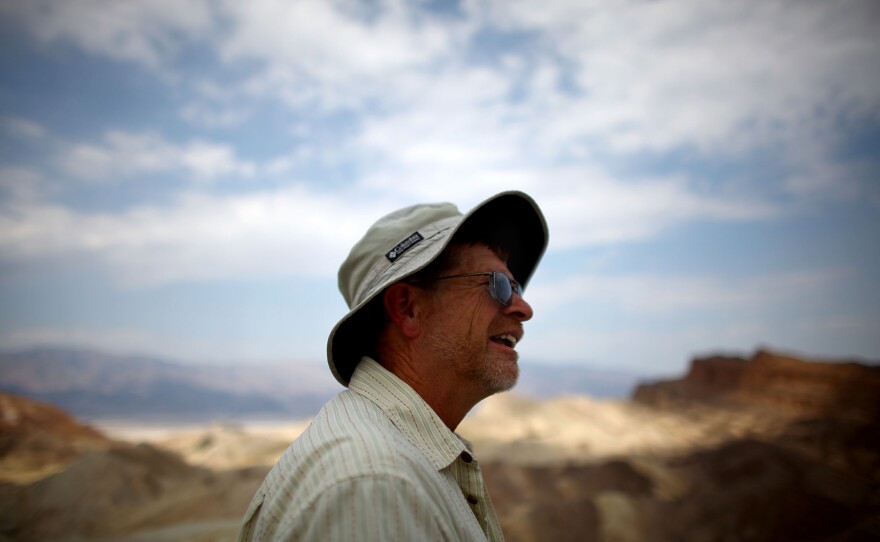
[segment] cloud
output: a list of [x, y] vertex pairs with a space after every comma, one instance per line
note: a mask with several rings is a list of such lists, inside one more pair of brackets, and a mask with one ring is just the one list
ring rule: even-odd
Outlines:
[[252, 177], [256, 169], [252, 163], [239, 159], [230, 146], [198, 140], [194, 140], [182, 145], [173, 144], [156, 135], [113, 131], [106, 134], [102, 145], [83, 143], [69, 145], [59, 158], [59, 165], [67, 174], [80, 179], [94, 181], [118, 180], [122, 178], [148, 173], [167, 172], [180, 172], [195, 180], [211, 180], [224, 175]]
[[880, 73], [871, 67], [880, 43], [875, 28], [880, 12], [872, 1], [857, 1], [835, 6], [826, 2], [764, 2], [757, 6], [725, 2], [686, 1], [682, 2], [585, 2], [491, 1], [489, 20], [503, 28], [533, 31], [545, 38], [542, 43], [571, 68], [571, 85], [540, 89], [551, 98], [536, 98], [548, 106], [537, 113], [548, 119], [549, 131], [566, 135], [599, 136], [604, 143], [619, 151], [656, 150], [661, 152], [685, 145], [706, 152], [735, 152], [774, 143], [824, 118], [829, 110], [853, 117], [880, 114]]
[[[147, 331], [143, 329], [123, 327], [112, 327], [108, 329], [99, 329], [84, 327], [35, 327], [31, 328], [17, 328], [0, 334], [0, 348], [5, 351], [29, 349], [39, 347], [80, 348], [124, 355], [160, 356], [192, 363], [242, 361], [254, 362], [263, 361], [277, 361], [278, 353], [266, 351], [262, 344], [244, 343], [238, 338], [223, 338], [199, 339], [187, 331], [175, 332]], [[321, 359], [321, 351], [311, 352], [305, 357], [301, 348], [295, 355], [301, 359]]]
[[417, 13], [404, 2], [380, 2], [372, 6], [350, 2], [332, 2], [309, 0], [292, 3], [276, 0], [266, 0], [247, 4], [229, 2], [223, 7], [234, 22], [231, 36], [222, 43], [221, 54], [225, 59], [254, 58], [276, 65], [295, 66], [312, 75], [330, 79], [421, 64], [448, 50], [449, 44], [443, 30], [427, 17], [417, 20]]
[[[36, 260], [59, 256], [96, 261], [108, 267], [120, 282], [147, 284], [225, 278], [252, 278], [283, 275], [332, 276], [352, 245], [379, 216], [415, 201], [453, 201], [464, 211], [498, 189], [464, 178], [438, 184], [424, 183], [418, 198], [386, 189], [356, 187], [330, 193], [297, 184], [285, 189], [224, 196], [186, 191], [166, 207], [138, 206], [113, 214], [79, 211], [41, 200], [13, 201], [0, 208], [0, 258], [8, 260]], [[762, 211], [740, 203], [699, 199], [673, 184], [655, 183], [636, 186], [592, 178], [582, 183], [525, 186], [541, 205], [551, 228], [551, 251], [650, 238], [683, 221], [702, 219], [735, 220], [754, 218]]]
[[552, 230], [551, 249], [570, 248], [651, 238], [673, 226], [693, 221], [747, 221], [775, 219], [782, 213], [778, 206], [755, 196], [699, 191], [695, 186], [712, 186], [712, 179], [680, 176], [652, 177], [642, 176], [614, 177], [601, 161], [586, 155], [574, 165], [558, 166], [557, 150], [540, 141], [541, 121], [524, 120], [520, 107], [505, 100], [512, 90], [511, 81], [495, 72], [478, 68], [441, 71], [430, 76], [410, 75], [408, 82], [413, 94], [389, 115], [365, 117], [360, 131], [343, 151], [352, 154], [363, 154], [368, 165], [358, 184], [363, 190], [396, 194], [403, 201], [457, 201], [464, 210], [494, 192], [509, 189], [521, 189], [533, 195], [545, 210]]
[[[386, 123], [371, 124], [358, 145], [380, 159], [396, 152], [405, 158], [379, 166], [353, 186], [331, 193], [298, 182], [283, 190], [220, 195], [185, 189], [167, 207], [131, 205], [116, 213], [80, 211], [34, 197], [9, 201], [0, 211], [0, 257], [7, 259], [83, 258], [107, 266], [119, 282], [146, 284], [222, 278], [252, 278], [276, 274], [332, 275], [352, 244], [381, 214], [417, 201], [453, 201], [464, 211], [497, 191], [519, 187], [534, 196], [543, 209], [551, 229], [551, 251], [650, 239], [679, 224], [700, 220], [725, 221], [774, 219], [780, 211], [766, 203], [696, 193], [685, 180], [674, 178], [645, 178], [638, 182], [616, 180], [598, 168], [534, 169], [512, 153], [507, 132], [484, 131], [459, 141], [455, 134], [470, 120], [450, 112], [445, 125], [427, 125], [415, 112], [407, 112]], [[239, 160], [228, 146], [194, 140], [179, 147], [155, 135], [110, 131], [100, 144], [58, 144], [62, 151], [57, 160], [69, 176], [96, 181], [116, 180], [141, 174], [162, 173], [199, 179], [288, 175], [304, 166], [310, 157], [290, 155], [258, 164]], [[43, 175], [34, 170], [7, 167], [0, 175], [8, 191], [21, 195], [38, 184], [47, 184]], [[422, 152], [436, 153], [435, 160], [423, 160]]]
[[[197, 88], [206, 100], [179, 107], [183, 118], [215, 127], [245, 122], [265, 97], [287, 106], [276, 114], [299, 127], [329, 133], [327, 140], [309, 139], [286, 155], [258, 163], [245, 159], [234, 145], [194, 138], [177, 143], [162, 135], [113, 130], [98, 141], [64, 145], [57, 162], [65, 173], [83, 180], [107, 181], [145, 174], [176, 174], [195, 180], [288, 175], [318, 183], [322, 160], [348, 170], [344, 195], [331, 198], [301, 185], [286, 191], [219, 196], [186, 192], [169, 207], [134, 207], [117, 215], [84, 213], [46, 202], [4, 211], [4, 253], [23, 254], [54, 251], [95, 255], [115, 268], [152, 281], [265, 272], [253, 261], [290, 248], [322, 250], [309, 244], [259, 243], [258, 234], [269, 231], [299, 232], [292, 217], [310, 210], [340, 216], [362, 216], [375, 201], [387, 210], [416, 201], [452, 200], [465, 209], [497, 190], [520, 187], [535, 196], [551, 222], [551, 251], [648, 239], [678, 225], [698, 221], [753, 221], [779, 218], [784, 209], [754, 194], [729, 195], [696, 168], [664, 175], [614, 174], [609, 162], [695, 149], [706, 161], [767, 149], [795, 165], [784, 189], [811, 197], [837, 182], [844, 197], [858, 197], [858, 181], [841, 181], [851, 170], [834, 160], [826, 117], [879, 114], [878, 73], [872, 69], [878, 42], [871, 25], [877, 8], [855, 1], [841, 8], [820, 2], [768, 2], [756, 7], [722, 2], [529, 2], [466, 2], [461, 15], [439, 16], [407, 2], [194, 2], [182, 7], [157, 0], [123, 4], [90, 1], [2, 3], [4, 14], [14, 14], [34, 35], [48, 43], [73, 44], [88, 52], [173, 71], [173, 83]], [[173, 62], [178, 52], [192, 45], [209, 50], [217, 64], [192, 76]], [[221, 256], [222, 239], [253, 247], [236, 258]], [[157, 255], [171, 259], [180, 271], [154, 270]], [[238, 215], [246, 207], [263, 214], [263, 227]], [[228, 271], [213, 269], [200, 259], [230, 262]], [[59, 231], [81, 231], [64, 244], [56, 240]], [[327, 116], [335, 112], [354, 120], [332, 125]], [[485, 35], [495, 35], [505, 46], [479, 44]], [[372, 210], [363, 227], [382, 214]], [[18, 133], [37, 132], [19, 123]], [[295, 261], [281, 267], [299, 272]], [[6, 178], [23, 178], [9, 169]]]
[[39, 124], [28, 119], [17, 117], [4, 117], [0, 122], [2, 124], [3, 130], [20, 140], [27, 140], [32, 141], [42, 139], [45, 135], [45, 129]]
[[[51, 43], [70, 43], [92, 53], [173, 71], [172, 80], [208, 90], [214, 105], [189, 104], [183, 108], [184, 117], [215, 126], [239, 123], [247, 115], [231, 105], [234, 98], [279, 100], [295, 115], [325, 121], [322, 115], [340, 111], [360, 115], [355, 127], [342, 136], [343, 144], [368, 143], [401, 122], [400, 113], [420, 111], [419, 125], [455, 128], [464, 142], [451, 146], [443, 133], [427, 132], [419, 148], [411, 144], [392, 164], [403, 171], [412, 160], [472, 160], [464, 150], [502, 156], [529, 154], [543, 160], [593, 159], [603, 153], [625, 156], [695, 150], [707, 156], [750, 158], [750, 152], [769, 152], [793, 168], [792, 179], [782, 187], [807, 197], [829, 181], [815, 171], [803, 145], [830, 157], [838, 120], [880, 117], [880, 71], [873, 68], [880, 41], [875, 28], [880, 12], [871, 0], [850, 1], [840, 6], [821, 1], [768, 1], [755, 6], [719, 1], [646, 2], [635, 0], [614, 3], [530, 0], [465, 2], [459, 14], [441, 15], [419, 4], [389, 0], [373, 3], [326, 1], [189, 2], [183, 7], [166, 0], [123, 2], [35, 0], [3, 3], [3, 12], [18, 19], [38, 38]], [[177, 52], [193, 46], [211, 50], [220, 72], [214, 76], [174, 67]]]
[[[784, 212], [775, 204], [751, 197], [733, 197], [721, 194], [700, 194], [683, 178], [648, 177], [640, 179], [619, 180], [597, 167], [545, 168], [518, 168], [503, 163], [493, 163], [490, 157], [480, 157], [479, 153], [472, 153], [472, 161], [465, 163], [449, 160], [428, 161], [403, 167], [380, 169], [363, 178], [361, 188], [378, 193], [395, 194], [402, 203], [416, 201], [453, 201], [464, 211], [497, 191], [516, 189], [524, 191], [534, 197], [546, 216], [551, 233], [550, 250], [566, 250], [592, 246], [602, 246], [653, 239], [679, 225], [702, 221], [713, 222], [762, 221], [779, 219]], [[404, 153], [408, 152], [410, 138], [402, 138], [400, 145]]]
[[709, 324], [691, 323], [680, 325], [672, 329], [661, 329], [656, 326], [642, 326], [634, 325], [611, 329], [590, 328], [546, 330], [530, 332], [527, 323], [525, 341], [517, 347], [523, 360], [552, 360], [604, 367], [610, 369], [635, 372], [643, 378], [678, 376], [684, 373], [692, 357], [727, 353], [733, 355], [749, 355], [758, 345], [767, 344], [767, 338], [775, 335], [777, 330], [760, 319], [752, 319], [745, 323], [735, 321]]
[[231, 107], [225, 106], [217, 108], [204, 103], [193, 103], [182, 108], [180, 112], [180, 117], [192, 123], [212, 128], [227, 128], [237, 126], [243, 123], [251, 116], [252, 112], [246, 108], [240, 107]]
[[78, 212], [50, 203], [22, 203], [0, 207], [0, 258], [7, 261], [41, 260], [54, 257], [83, 259], [100, 263], [112, 271], [117, 281], [139, 286], [183, 281], [288, 276], [332, 276], [352, 245], [376, 217], [366, 215], [357, 198], [342, 194], [328, 195], [298, 185], [283, 190], [232, 196], [185, 193], [169, 207], [136, 207], [119, 214]]
[[0, 11], [7, 19], [16, 18], [41, 41], [52, 44], [73, 43], [87, 52], [121, 60], [132, 61], [157, 69], [186, 42], [205, 37], [214, 26], [211, 9], [208, 2], [200, 0], [189, 1], [182, 4], [173, 0], [140, 0], [136, 2], [118, 2], [102, 0], [31, 0], [24, 2], [5, 0], [0, 4]]
[[456, 44], [461, 45], [461, 36], [466, 35], [468, 25], [451, 26], [420, 12], [416, 5], [405, 2], [383, 1], [377, 3], [339, 2], [308, 0], [293, 3], [273, 0], [248, 3], [228, 2], [223, 5], [224, 17], [231, 21], [229, 37], [218, 42], [220, 58], [225, 62], [256, 61], [263, 66], [261, 73], [246, 83], [252, 91], [273, 93], [294, 107], [318, 105], [330, 108], [362, 107], [365, 99], [382, 99], [397, 86], [396, 78], [408, 71], [429, 68], [452, 53]]
[[[851, 274], [843, 268], [734, 277], [634, 275], [605, 276], [585, 273], [549, 283], [539, 281], [530, 286], [525, 295], [536, 311], [536, 323], [526, 323], [526, 339], [520, 348], [523, 359], [552, 359], [591, 363], [635, 370], [647, 375], [684, 369], [691, 357], [728, 352], [745, 355], [760, 346], [783, 348], [795, 345], [816, 355], [839, 356], [844, 353], [875, 351], [877, 343], [868, 344], [864, 339], [873, 335], [866, 332], [876, 320], [876, 315], [848, 315], [839, 326], [823, 305], [822, 294], [838, 289]], [[573, 316], [569, 311], [573, 306], [578, 312], [588, 311], [598, 318]]]
[[608, 276], [583, 274], [556, 281], [551, 285], [537, 284], [528, 290], [529, 298], [549, 310], [568, 304], [586, 305], [609, 304], [630, 313], [643, 315], [684, 313], [690, 311], [709, 311], [717, 314], [726, 311], [746, 310], [752, 313], [765, 313], [766, 309], [800, 300], [808, 300], [813, 292], [822, 291], [846, 275], [845, 270], [828, 270], [804, 271], [753, 277], [717, 277], [683, 276], [665, 277], [646, 275], [628, 275]]
[[38, 199], [43, 194], [44, 179], [40, 173], [30, 168], [0, 165], [0, 192], [8, 196], [12, 201], [33, 200]]
[[648, 178], [623, 182], [615, 179], [599, 169], [571, 168], [543, 172], [546, 181], [537, 185], [533, 191], [548, 216], [552, 242], [557, 249], [602, 245], [650, 239], [680, 224], [703, 221], [750, 221], [775, 219], [781, 212], [772, 204], [758, 200], [727, 197], [715, 194], [700, 194], [683, 179], [673, 178]]

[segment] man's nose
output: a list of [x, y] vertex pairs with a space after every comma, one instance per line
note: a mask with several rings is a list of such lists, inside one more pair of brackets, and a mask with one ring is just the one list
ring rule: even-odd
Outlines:
[[505, 314], [513, 316], [520, 321], [525, 321], [530, 320], [533, 316], [533, 310], [529, 303], [528, 303], [518, 294], [514, 293], [511, 299], [511, 304], [505, 308]]

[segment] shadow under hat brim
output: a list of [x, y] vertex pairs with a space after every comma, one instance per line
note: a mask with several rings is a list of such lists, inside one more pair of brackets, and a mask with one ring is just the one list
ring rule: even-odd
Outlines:
[[[456, 237], [459, 232], [468, 228], [468, 237], [473, 238], [473, 232], [477, 232], [478, 240], [499, 244], [508, 255], [507, 265], [516, 280], [526, 287], [547, 247], [548, 231], [544, 217], [534, 200], [524, 193], [512, 191], [498, 194], [477, 205], [445, 233], [443, 241], [436, 241], [424, 252], [415, 259], [397, 270], [339, 321], [331, 332], [327, 349], [329, 366], [335, 378], [346, 387], [362, 355], [367, 355], [385, 321], [380, 299], [385, 288], [416, 273], [434, 261]], [[481, 237], [479, 232], [485, 232], [485, 237]]]

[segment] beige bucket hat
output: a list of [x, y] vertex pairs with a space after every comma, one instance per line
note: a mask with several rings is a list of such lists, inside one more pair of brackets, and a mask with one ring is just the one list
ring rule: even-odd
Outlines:
[[487, 233], [487, 239], [500, 239], [509, 254], [508, 267], [516, 280], [525, 288], [546, 248], [548, 240], [547, 224], [540, 209], [531, 197], [519, 191], [508, 191], [494, 195], [463, 215], [452, 203], [420, 204], [400, 209], [378, 220], [354, 247], [340, 268], [338, 276], [339, 288], [350, 310], [336, 325], [330, 333], [327, 348], [329, 366], [335, 378], [347, 387], [355, 367], [375, 339], [375, 322], [371, 326], [367, 319], [376, 317], [375, 313], [362, 310], [389, 286], [414, 274], [434, 262], [465, 223]]

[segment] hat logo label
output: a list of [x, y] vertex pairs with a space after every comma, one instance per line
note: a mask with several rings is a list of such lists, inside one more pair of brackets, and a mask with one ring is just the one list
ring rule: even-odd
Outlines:
[[386, 254], [386, 257], [392, 264], [401, 256], [425, 238], [418, 232], [415, 232], [399, 243]]

